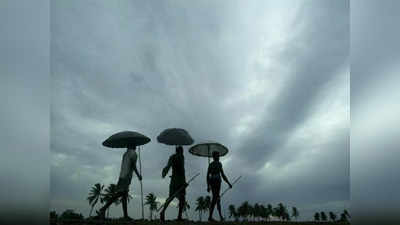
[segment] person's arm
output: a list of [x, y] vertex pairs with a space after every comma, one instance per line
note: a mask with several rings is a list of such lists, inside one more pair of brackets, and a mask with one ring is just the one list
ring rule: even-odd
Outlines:
[[224, 173], [222, 166], [222, 164], [220, 164], [220, 170], [222, 177], [227, 184], [228, 184], [231, 189], [232, 187], [232, 186], [230, 182], [229, 183], [228, 179]]
[[166, 178], [164, 177], [168, 174], [170, 167], [171, 169], [173, 159], [172, 155], [169, 159], [167, 164], [166, 167], [163, 168], [162, 173], [162, 178]]
[[133, 168], [139, 180], [142, 180], [142, 177], [140, 173], [138, 172], [136, 164], [137, 164], [137, 157], [138, 156], [134, 157]]

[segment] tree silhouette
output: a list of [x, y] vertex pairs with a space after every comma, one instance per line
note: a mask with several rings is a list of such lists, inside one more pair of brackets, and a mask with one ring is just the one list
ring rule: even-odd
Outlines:
[[320, 219], [320, 215], [317, 211], [314, 215], [314, 219], [315, 221], [319, 221]]
[[157, 202], [157, 197], [153, 194], [155, 193], [150, 193], [146, 196], [146, 200], [145, 205], [149, 205], [150, 219], [151, 221], [153, 218], [153, 212], [158, 209], [157, 208], [159, 202]]
[[247, 221], [247, 217], [249, 216], [249, 204], [246, 200], [245, 202], [243, 202], [241, 206], [238, 208], [238, 212], [241, 218], [242, 216], [243, 220]]
[[321, 220], [325, 222], [326, 220], [327, 222], [327, 217], [325, 213], [326, 212], [321, 211], [323, 212], [320, 212]]
[[211, 205], [211, 197], [210, 196], [206, 196], [204, 199], [205, 203], [204, 201], [205, 205], [205, 210], [208, 211]]
[[205, 206], [205, 198], [202, 196], [201, 196], [197, 198], [196, 202], [196, 206], [195, 211], [198, 211], [199, 213], [199, 220], [202, 221], [202, 214], [206, 207]]
[[100, 200], [101, 203], [103, 203], [102, 194], [102, 190], [103, 192], [104, 185], [99, 184], [101, 183], [96, 183], [91, 189], [89, 193], [89, 195], [87, 199], [89, 202], [90, 207], [91, 205], [91, 211], [90, 209], [89, 217], [91, 216], [94, 206], [96, 205], [99, 200]]
[[[267, 207], [268, 212], [269, 216], [267, 217], [271, 216], [274, 216], [274, 212], [273, 208], [271, 204], [268, 204]], [[266, 219], [268, 220], [271, 218]]]
[[79, 213], [75, 213], [73, 209], [69, 209], [65, 210], [61, 215], [60, 218], [62, 220], [68, 220], [73, 219], [82, 220], [84, 219], [83, 215]]
[[[103, 202], [107, 202], [111, 200], [118, 192], [117, 185], [115, 184], [111, 184], [105, 189], [102, 200]], [[115, 205], [118, 205], [121, 201], [121, 197], [114, 202]], [[111, 208], [108, 208], [107, 211], [107, 217], [109, 217], [109, 209]], [[128, 196], [128, 201], [129, 199], [129, 194]]]
[[329, 216], [331, 220], [335, 222], [336, 220], [336, 214], [332, 213], [334, 212], [329, 212]]
[[248, 216], [253, 219], [251, 220], [254, 221], [255, 216], [255, 212], [254, 207], [250, 204], [248, 204]]
[[292, 207], [292, 217], [294, 217], [297, 221], [297, 217], [299, 216], [299, 213], [296, 207]]
[[228, 208], [229, 210], [229, 215], [230, 213], [229, 218], [235, 217], [234, 218], [237, 223], [238, 219], [239, 216], [238, 213], [236, 210], [235, 206], [231, 204], [231, 206], [230, 204]]
[[345, 217], [351, 218], [351, 217], [348, 211], [346, 209], [342, 212], [347, 216]]
[[50, 219], [53, 220], [57, 220], [58, 218], [58, 214], [57, 216], [56, 210], [55, 212], [54, 210], [50, 212]]
[[279, 203], [276, 211], [278, 217], [282, 220], [287, 219], [286, 217], [287, 217], [286, 215], [287, 211], [285, 206], [281, 203]]

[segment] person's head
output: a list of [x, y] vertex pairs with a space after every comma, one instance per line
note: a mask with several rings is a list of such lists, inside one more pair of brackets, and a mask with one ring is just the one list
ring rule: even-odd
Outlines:
[[214, 160], [215, 161], [219, 161], [219, 156], [220, 158], [219, 152], [215, 151], [212, 153], [212, 156]]
[[176, 149], [176, 153], [179, 154], [183, 154], [183, 147], [181, 146], [177, 146]]

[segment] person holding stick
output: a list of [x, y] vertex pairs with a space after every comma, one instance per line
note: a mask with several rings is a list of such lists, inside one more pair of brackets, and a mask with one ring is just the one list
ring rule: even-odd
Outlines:
[[163, 223], [165, 220], [165, 212], [168, 206], [172, 200], [176, 197], [179, 201], [179, 209], [178, 214], [177, 221], [183, 221], [182, 216], [183, 211], [185, 203], [186, 187], [188, 184], [186, 183], [185, 174], [184, 162], [183, 147], [178, 145], [176, 148], [176, 153], [170, 157], [166, 166], [162, 171], [162, 178], [166, 178], [165, 177], [172, 166], [172, 173], [171, 180], [169, 188], [169, 197], [166, 201], [160, 213], [160, 219]]
[[212, 154], [213, 158], [213, 162], [210, 163], [208, 168], [207, 175], [207, 192], [210, 192], [210, 188], [212, 192], [212, 199], [210, 208], [208, 221], [215, 221], [212, 217], [215, 206], [216, 205], [218, 206], [217, 207], [221, 222], [222, 221], [224, 221], [221, 210], [220, 196], [221, 182], [221, 175], [224, 180], [229, 186], [231, 188], [233, 188], [231, 184], [224, 173], [221, 162], [219, 160], [219, 152], [215, 151]]
[[122, 198], [122, 205], [124, 217], [128, 221], [134, 220], [128, 216], [127, 207], [127, 200], [129, 189], [131, 183], [133, 172], [134, 171], [141, 182], [142, 177], [139, 173], [136, 166], [137, 160], [136, 145], [127, 145], [127, 151], [123, 154], [121, 167], [119, 179], [117, 185], [117, 190], [116, 194], [109, 199], [101, 209], [97, 212], [100, 219], [105, 219], [105, 213], [108, 207], [120, 198]]

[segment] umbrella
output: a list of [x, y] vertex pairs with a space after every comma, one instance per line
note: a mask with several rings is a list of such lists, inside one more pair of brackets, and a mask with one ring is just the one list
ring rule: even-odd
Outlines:
[[[102, 143], [103, 145], [104, 146], [112, 148], [126, 148], [130, 145], [133, 145], [138, 146], [143, 145], [151, 141], [151, 139], [144, 135], [137, 132], [131, 131], [123, 131], [115, 134], [111, 136]], [[142, 181], [140, 181], [141, 189], [142, 212], [142, 219], [144, 219], [143, 195], [143, 188]], [[138, 155], [139, 157], [139, 166], [140, 174], [142, 175], [141, 165], [140, 148], [139, 149]]]
[[159, 134], [157, 138], [158, 142], [163, 143], [169, 145], [189, 145], [193, 144], [194, 141], [187, 131], [181, 128], [168, 128], [163, 131]]
[[221, 144], [216, 142], [202, 142], [204, 143], [200, 143], [193, 146], [189, 149], [189, 152], [194, 155], [204, 157], [208, 157], [208, 158], [210, 162], [210, 157], [212, 157], [212, 153], [216, 151], [217, 152], [219, 152], [220, 157], [225, 156], [228, 152], [229, 151], [228, 148]]
[[112, 148], [125, 148], [129, 146], [127, 145], [133, 145], [138, 146], [143, 145], [151, 141], [151, 139], [140, 133], [132, 131], [123, 131], [115, 134], [111, 136], [101, 144], [104, 146]]

